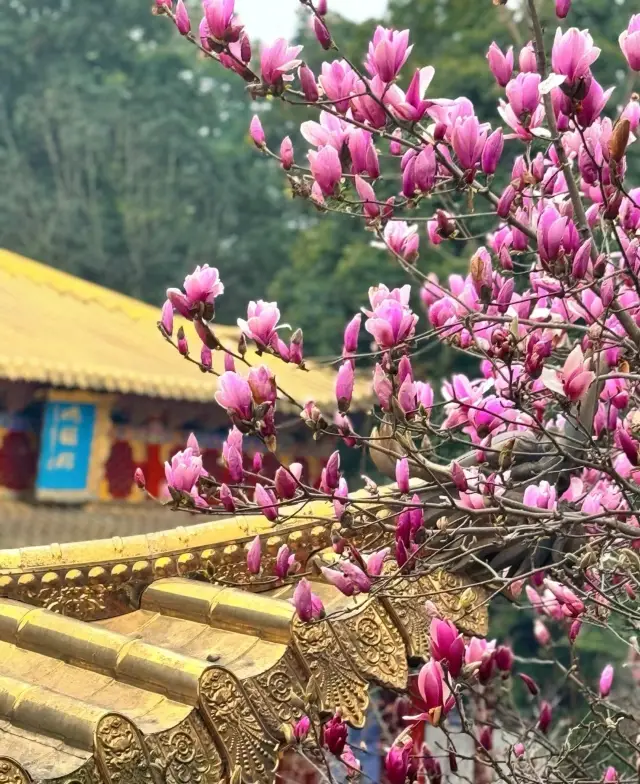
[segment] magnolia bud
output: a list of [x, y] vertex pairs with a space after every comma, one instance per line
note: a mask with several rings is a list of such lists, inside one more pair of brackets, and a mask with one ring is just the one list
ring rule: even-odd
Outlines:
[[266, 145], [266, 139], [261, 122], [258, 116], [254, 115], [251, 121], [249, 129], [250, 135], [254, 143], [258, 149], [264, 149]]
[[329, 50], [332, 45], [332, 40], [328, 29], [324, 23], [319, 19], [315, 17], [313, 22], [314, 32], [318, 41], [324, 50]]
[[134, 474], [134, 480], [139, 489], [145, 489], [146, 484], [145, 477], [143, 471], [140, 467], [136, 467]]
[[162, 308], [160, 323], [166, 335], [170, 337], [173, 332], [174, 317], [173, 316], [173, 306], [170, 300], [166, 300]]
[[630, 122], [628, 118], [623, 118], [616, 123], [609, 141], [609, 153], [611, 158], [616, 162], [620, 162], [624, 155], [629, 141], [630, 131]]
[[201, 354], [200, 363], [202, 367], [207, 370], [211, 369], [212, 365], [212, 354], [211, 350], [207, 346], [203, 344], [201, 350]]
[[282, 168], [288, 171], [291, 169], [294, 163], [294, 154], [292, 142], [289, 136], [287, 136], [282, 141], [280, 148], [280, 157]]
[[175, 13], [175, 23], [177, 28], [181, 35], [186, 36], [191, 31], [191, 26], [188, 12], [184, 3], [183, 0], [178, 0]]
[[302, 90], [307, 101], [314, 103], [318, 101], [319, 97], [319, 93], [314, 73], [304, 62], [300, 67], [298, 74]]
[[177, 334], [177, 344], [178, 350], [181, 355], [186, 356], [189, 354], [188, 344], [183, 327], [179, 327]]

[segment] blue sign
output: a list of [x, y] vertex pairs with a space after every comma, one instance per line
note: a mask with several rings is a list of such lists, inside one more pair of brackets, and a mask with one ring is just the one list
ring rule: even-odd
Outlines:
[[40, 452], [36, 487], [38, 491], [57, 493], [87, 491], [87, 486], [96, 414], [95, 404], [52, 401], [48, 401], [45, 406], [44, 421], [42, 426]]

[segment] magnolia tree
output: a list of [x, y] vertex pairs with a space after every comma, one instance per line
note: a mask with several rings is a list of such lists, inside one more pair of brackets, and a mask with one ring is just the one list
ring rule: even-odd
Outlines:
[[[629, 94], [619, 110], [597, 78], [600, 50], [587, 30], [559, 27], [553, 34], [542, 28], [536, 0], [495, 0], [486, 13], [527, 14], [531, 40], [516, 54], [493, 43], [487, 54], [488, 67], [504, 92], [492, 124], [478, 118], [469, 99], [432, 96], [433, 67], [403, 73], [411, 51], [410, 32], [377, 27], [362, 61], [348, 60], [333, 39], [324, 0], [302, 0], [326, 58], [318, 76], [301, 60], [301, 48], [279, 39], [256, 55], [234, 12], [234, 0], [203, 0], [204, 16], [195, 30], [183, 1], [157, 0], [156, 12], [217, 66], [235, 71], [254, 100], [272, 98], [316, 112], [299, 127], [310, 149], [295, 151], [291, 139], [268, 140], [256, 115], [249, 130], [257, 148], [280, 164], [294, 193], [320, 212], [338, 212], [360, 221], [406, 272], [409, 284], [394, 290], [380, 283], [369, 288], [369, 300], [345, 327], [335, 383], [336, 410], [323, 412], [311, 400], [294, 401], [265, 365], [249, 366], [246, 345], [304, 369], [302, 332], [287, 333], [275, 302], [250, 301], [236, 352], [215, 338], [215, 300], [225, 291], [217, 270], [205, 265], [186, 278], [182, 289], [169, 289], [159, 326], [164, 338], [201, 370], [218, 375], [215, 399], [231, 419], [223, 456], [232, 482], [220, 485], [204, 471], [195, 438], [165, 466], [173, 506], [211, 515], [260, 511], [276, 527], [312, 499], [333, 504], [335, 564], [322, 567], [324, 578], [344, 594], [392, 592], [400, 575], [462, 570], [481, 586], [535, 612], [536, 667], [545, 667], [545, 686], [537, 684], [509, 647], [464, 635], [431, 604], [431, 659], [419, 671], [412, 713], [385, 756], [386, 774], [392, 784], [427, 779], [436, 784], [471, 750], [476, 780], [613, 782], [638, 777], [639, 715], [628, 692], [612, 690], [614, 667], [606, 665], [598, 682], [584, 674], [576, 641], [585, 625], [597, 626], [630, 648], [632, 661], [640, 657], [632, 634], [640, 621], [636, 600], [640, 567], [640, 407], [640, 191], [626, 181], [627, 154], [640, 122], [640, 101]], [[278, 457], [276, 407], [285, 396], [315, 434], [369, 453], [379, 470], [396, 481], [384, 491], [384, 513], [372, 521], [362, 506], [380, 499], [382, 491], [367, 477], [358, 495], [341, 473], [337, 448], [324, 470], [319, 488], [310, 485], [299, 464], [280, 465], [272, 480], [262, 473], [260, 454], [249, 471], [243, 467], [243, 437], [255, 436]], [[267, 584], [295, 583], [293, 603], [302, 622], [315, 623], [325, 611], [286, 545], [278, 553], [273, 574], [266, 573], [258, 537], [248, 551], [248, 569]], [[438, 394], [415, 374], [411, 358], [434, 340], [478, 359], [478, 378], [455, 375]], [[428, 270], [429, 247], [448, 242], [469, 243], [469, 274], [438, 281]], [[356, 368], [371, 375], [377, 424], [373, 432], [357, 433], [349, 418]], [[322, 744], [353, 776], [359, 771], [339, 712], [323, 725]], [[618, 39], [632, 76], [640, 67], [640, 13]], [[316, 711], [311, 704], [291, 733], [291, 744], [303, 755], [317, 732]], [[356, 546], [366, 526], [376, 526], [392, 546], [363, 555]], [[194, 353], [181, 327], [174, 335], [173, 312], [192, 322], [202, 344]], [[446, 740], [437, 748], [424, 744], [424, 725], [441, 726]], [[555, 0], [556, 16], [571, 21], [571, 0]], [[211, 366], [213, 351], [224, 352], [224, 372], [217, 374]], [[530, 696], [515, 702], [511, 683], [522, 681]], [[445, 718], [453, 711], [461, 718], [456, 731]], [[326, 761], [320, 773], [331, 779], [336, 769]], [[370, 350], [362, 353], [363, 331], [369, 334]], [[557, 645], [569, 646], [567, 658], [557, 656]], [[424, 314], [412, 310], [419, 294]]]

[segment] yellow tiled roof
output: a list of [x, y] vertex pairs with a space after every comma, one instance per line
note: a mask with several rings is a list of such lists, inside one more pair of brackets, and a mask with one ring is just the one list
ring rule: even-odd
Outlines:
[[[161, 338], [156, 326], [160, 309], [0, 248], [0, 275], [2, 344], [0, 348], [0, 378], [35, 382], [76, 389], [130, 393], [163, 398], [206, 402], [212, 400], [216, 385], [215, 377], [203, 373], [186, 361]], [[334, 400], [334, 370], [307, 363], [309, 373], [269, 356], [257, 357], [251, 350], [246, 356], [251, 364], [267, 363], [276, 375], [279, 385], [301, 404], [312, 398], [320, 405], [331, 405]], [[239, 334], [238, 327], [215, 325], [216, 337], [231, 348], [235, 347]], [[186, 330], [195, 355], [199, 355], [200, 343], [194, 332]], [[215, 352], [214, 369], [222, 371], [222, 352]], [[368, 395], [365, 384], [357, 389], [356, 398], [362, 400]]]

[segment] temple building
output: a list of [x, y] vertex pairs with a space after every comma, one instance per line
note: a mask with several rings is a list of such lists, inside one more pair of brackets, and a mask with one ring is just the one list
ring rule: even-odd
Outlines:
[[[197, 434], [206, 470], [223, 481], [227, 473], [221, 462], [221, 446], [229, 429], [227, 415], [213, 400], [217, 379], [184, 360], [156, 329], [159, 309], [5, 250], [0, 250], [0, 288], [4, 294], [0, 320], [3, 336], [0, 359], [0, 546], [17, 546], [147, 532], [168, 526], [167, 518], [133, 483], [134, 468], [142, 467], [150, 494], [162, 499], [166, 493], [163, 462], [184, 445], [190, 432]], [[299, 417], [299, 409], [284, 400], [277, 402], [281, 428], [277, 454], [283, 462], [301, 461], [311, 482], [316, 481], [333, 446], [328, 440], [315, 441]], [[309, 373], [265, 355], [259, 358], [249, 350], [251, 364], [266, 363], [273, 369], [280, 385], [302, 405], [310, 398], [331, 414], [335, 409], [333, 370], [307, 362]], [[237, 346], [239, 328], [216, 324], [216, 337], [231, 348]], [[264, 453], [264, 473], [274, 471], [274, 456]], [[214, 352], [214, 370], [222, 371], [222, 352]], [[194, 333], [187, 333], [198, 356], [200, 343]], [[247, 444], [247, 461], [261, 443]], [[363, 403], [366, 391], [360, 388], [355, 397]], [[182, 515], [178, 524], [190, 521]]]

